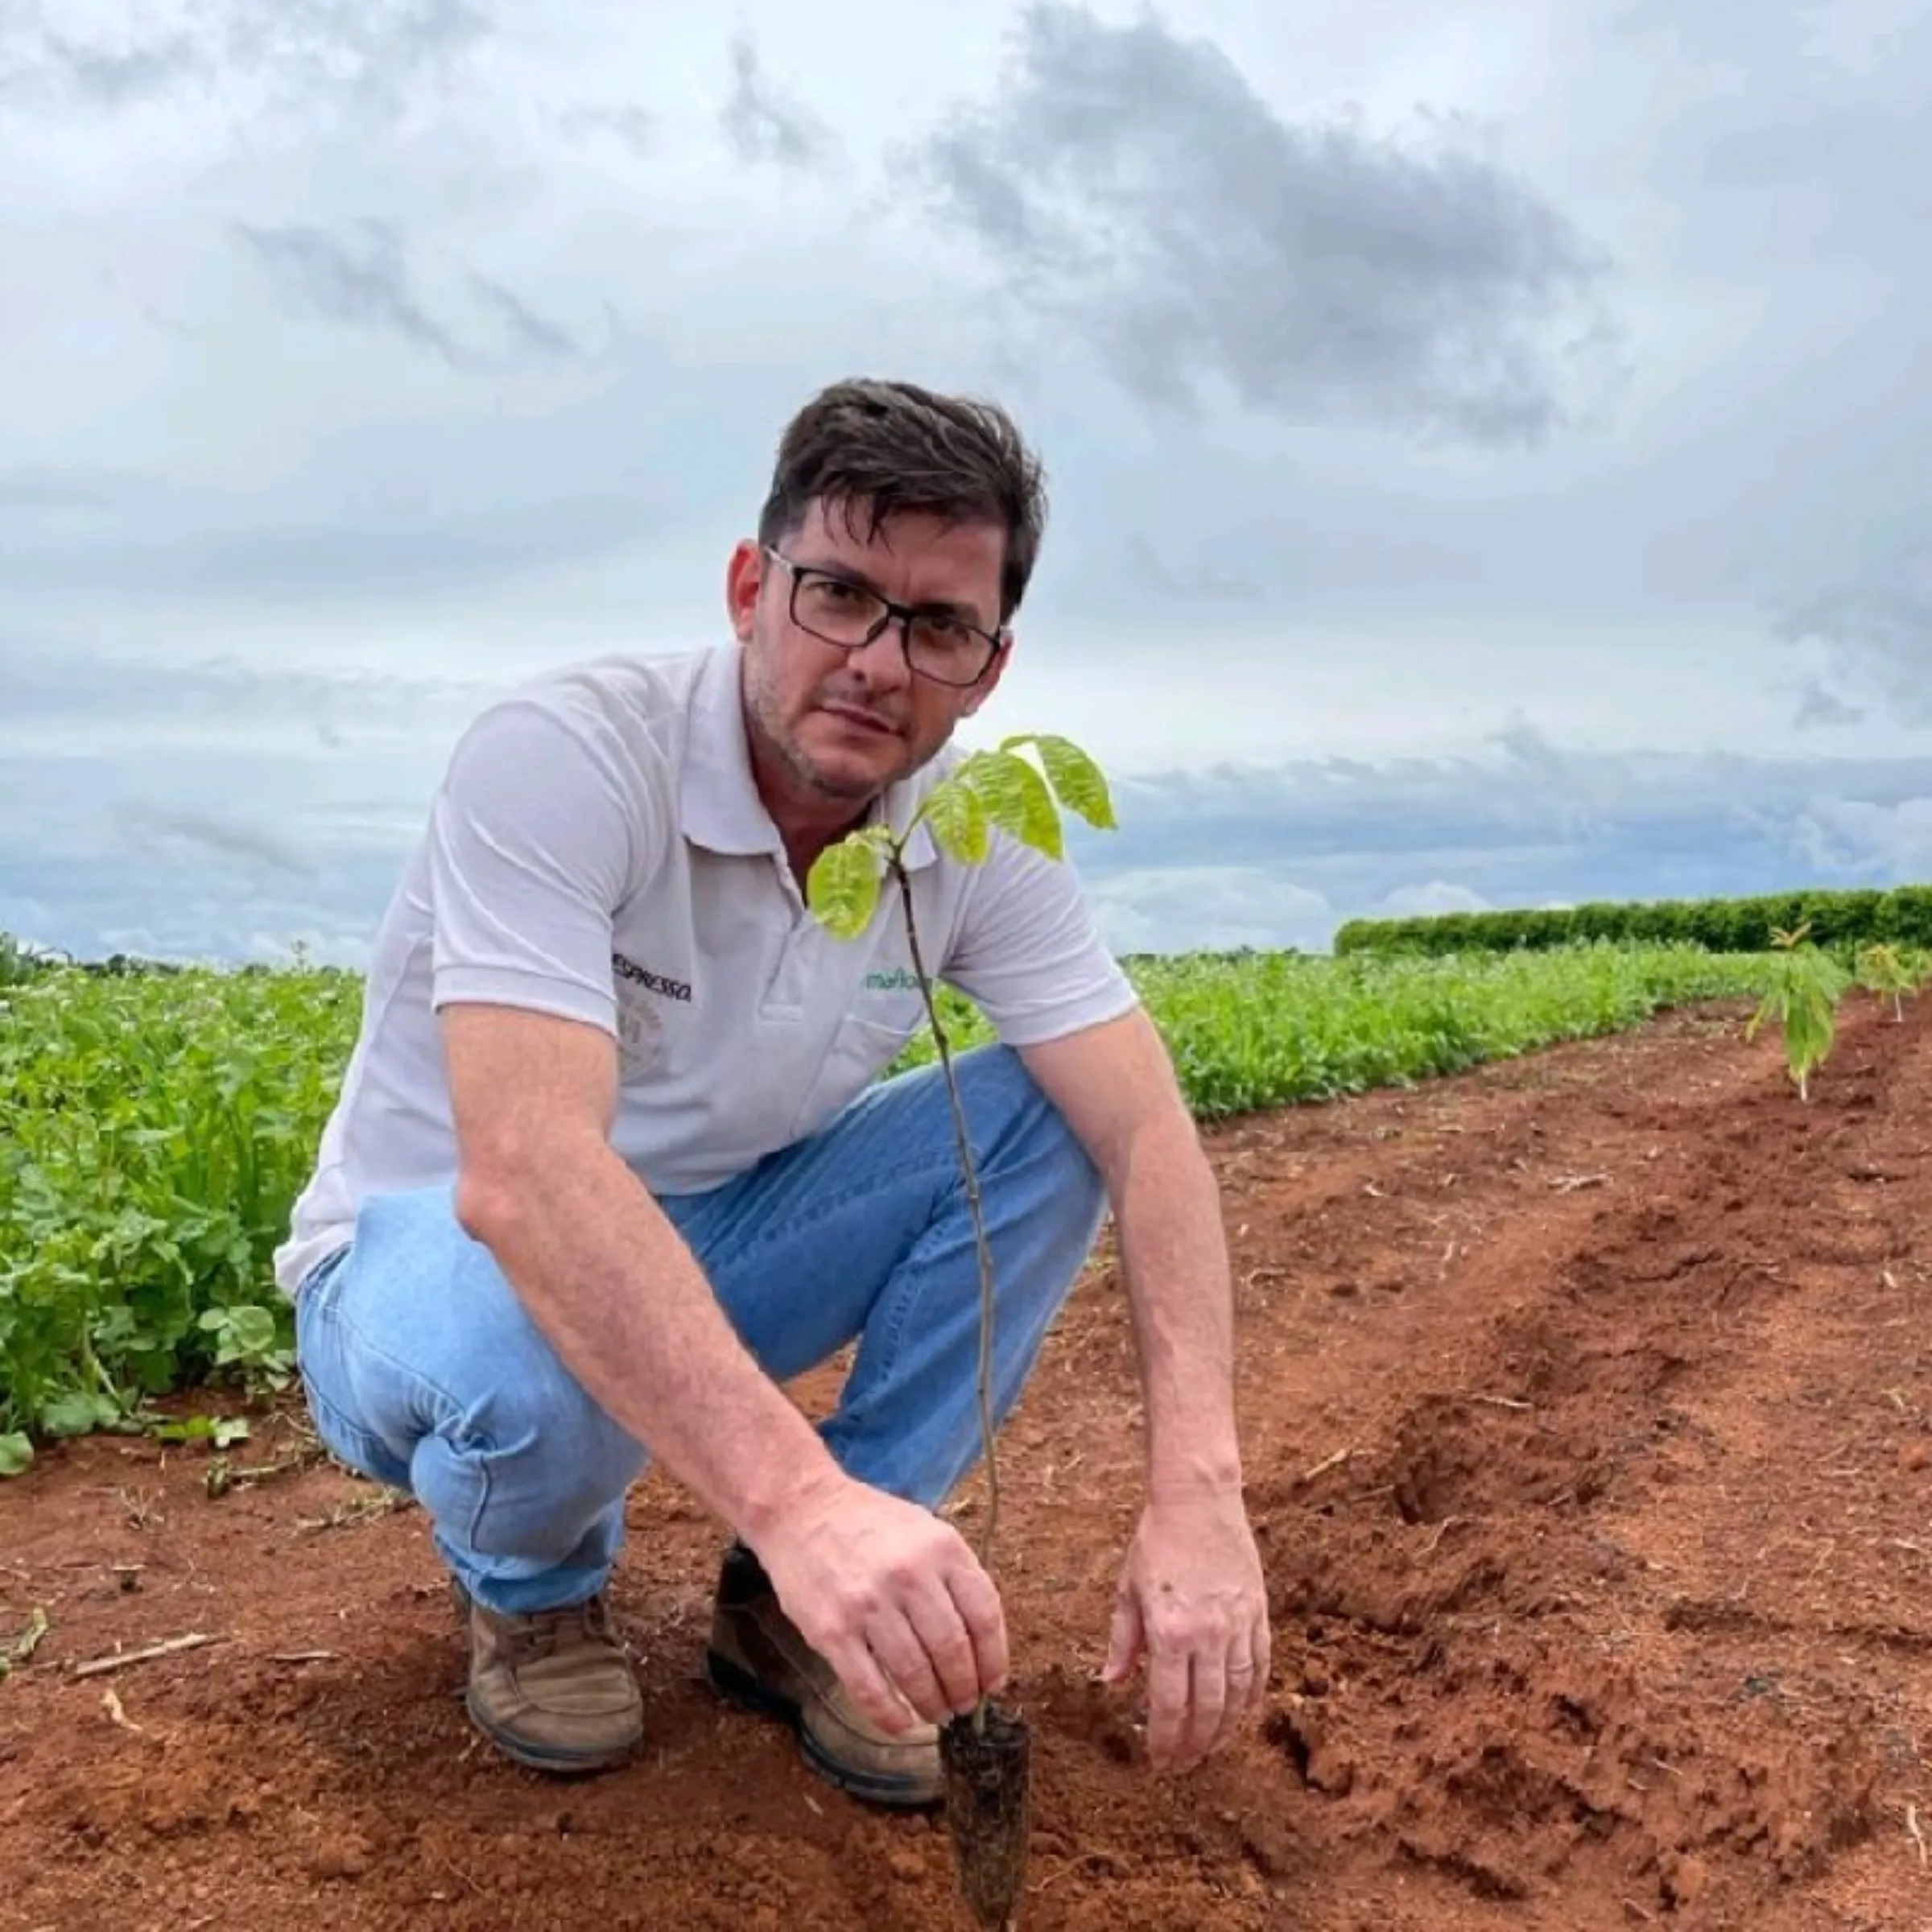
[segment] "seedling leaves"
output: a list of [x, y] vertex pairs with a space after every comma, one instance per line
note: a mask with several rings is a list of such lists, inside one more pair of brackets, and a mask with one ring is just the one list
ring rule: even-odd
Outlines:
[[1108, 786], [1100, 768], [1090, 756], [1067, 738], [1054, 733], [1016, 734], [1003, 741], [1001, 749], [1008, 753], [1030, 743], [1038, 753], [1050, 782], [1060, 802], [1097, 829], [1115, 829], [1116, 824]]
[[991, 821], [980, 794], [971, 786], [949, 781], [934, 789], [923, 811], [934, 839], [947, 854], [964, 864], [976, 865], [984, 861], [989, 853]]
[[881, 873], [881, 854], [891, 849], [893, 835], [889, 827], [876, 824], [865, 827], [826, 849], [812, 865], [807, 882], [807, 900], [813, 914], [836, 936], [845, 940], [857, 937], [869, 923], [877, 903]]
[[1056, 861], [1063, 857], [1063, 840], [1059, 816], [1046, 782], [1031, 764], [1010, 751], [976, 753], [946, 783], [972, 786], [993, 821], [1022, 843]]

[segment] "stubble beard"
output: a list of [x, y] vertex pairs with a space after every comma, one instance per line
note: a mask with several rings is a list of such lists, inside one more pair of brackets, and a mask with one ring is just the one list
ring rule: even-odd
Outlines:
[[779, 715], [774, 691], [755, 666], [749, 679], [750, 728], [760, 748], [808, 795], [833, 803], [862, 807], [883, 793], [893, 777], [876, 779], [866, 777], [842, 778], [828, 771], [812, 758]]

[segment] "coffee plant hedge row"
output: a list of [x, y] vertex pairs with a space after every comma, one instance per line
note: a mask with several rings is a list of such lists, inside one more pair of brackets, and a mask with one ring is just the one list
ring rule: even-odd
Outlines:
[[1349, 921], [1339, 929], [1333, 943], [1337, 955], [1428, 955], [1554, 949], [1593, 943], [1695, 945], [1715, 952], [1737, 953], [1769, 949], [1775, 931], [1791, 931], [1809, 920], [1810, 938], [1821, 947], [1839, 952], [1878, 942], [1911, 947], [1932, 947], [1932, 886], [1913, 885], [1884, 889], [1795, 890], [1749, 898], [1582, 904], [1572, 908], [1457, 913], [1422, 917]]

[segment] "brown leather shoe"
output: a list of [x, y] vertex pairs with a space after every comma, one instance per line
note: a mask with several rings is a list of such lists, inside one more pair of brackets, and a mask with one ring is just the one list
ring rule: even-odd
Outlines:
[[642, 1735], [641, 1695], [621, 1641], [612, 1629], [606, 1601], [601, 1595], [577, 1605], [522, 1615], [505, 1615], [490, 1611], [452, 1583], [456, 1604], [468, 1617], [471, 1650], [466, 1705], [473, 1722], [496, 1746], [513, 1759], [533, 1769], [563, 1775], [596, 1771], [621, 1763], [634, 1751]]
[[796, 1731], [806, 1763], [835, 1785], [870, 1802], [898, 1808], [926, 1808], [943, 1801], [943, 1786], [936, 1729], [921, 1724], [896, 1736], [879, 1730], [854, 1703], [826, 1661], [811, 1649], [782, 1608], [762, 1565], [749, 1548], [734, 1543], [723, 1559], [706, 1662], [708, 1680], [719, 1692], [752, 1709], [788, 1723]]

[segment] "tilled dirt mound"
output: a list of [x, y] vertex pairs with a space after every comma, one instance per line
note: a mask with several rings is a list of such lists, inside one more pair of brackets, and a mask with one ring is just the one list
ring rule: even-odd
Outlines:
[[[1788, 1085], [1773, 1041], [1744, 1045], [1736, 1009], [1678, 1016], [1633, 1037], [1565, 1047], [1421, 1089], [1249, 1119], [1211, 1133], [1238, 1272], [1250, 1496], [1271, 1579], [1276, 1662], [1266, 1719], [1237, 1748], [1187, 1781], [1156, 1780], [1141, 1762], [1134, 1702], [1093, 1685], [1139, 1474], [1130, 1329], [1108, 1255], [1082, 1286], [1007, 1440], [1001, 1564], [1037, 1752], [1028, 1928], [1380, 1932], [1587, 1932], [1630, 1926], [1891, 1932], [1932, 1924], [1932, 1792], [1921, 1760], [1932, 1691], [1926, 1241], [1932, 1216], [1932, 1030], [1859, 1004], [1807, 1106]], [[53, 1628], [0, 1696], [0, 1928], [259, 1927], [286, 1913], [325, 1928], [963, 1926], [944, 1836], [923, 1822], [870, 1814], [813, 1780], [782, 1732], [719, 1707], [696, 1678], [718, 1542], [713, 1525], [654, 1476], [637, 1492], [617, 1604], [646, 1688], [650, 1743], [633, 1769], [581, 1785], [555, 1785], [497, 1761], [463, 1720], [460, 1644], [417, 1512], [365, 1512], [374, 1492], [323, 1466], [208, 1492], [206, 1454], [92, 1442], [0, 1489], [0, 1642], [40, 1604]], [[76, 1677], [77, 1662], [191, 1633], [219, 1640], [118, 1671]], [[295, 1439], [257, 1429], [255, 1463]]]

